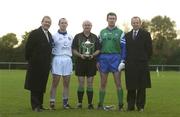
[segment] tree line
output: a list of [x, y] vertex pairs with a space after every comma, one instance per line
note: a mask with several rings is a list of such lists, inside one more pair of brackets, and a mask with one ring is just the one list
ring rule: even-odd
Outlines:
[[[180, 39], [177, 39], [176, 26], [175, 21], [172, 21], [169, 17], [165, 16], [156, 16], [150, 20], [142, 20], [142, 28], [149, 31], [150, 32], [152, 36], [153, 48], [153, 54], [150, 64], [159, 64], [176, 65], [180, 65]], [[29, 32], [25, 32], [25, 33], [22, 37], [23, 40], [22, 40], [21, 44], [16, 47], [14, 47], [18, 44], [18, 40], [15, 33], [9, 33], [1, 37], [0, 38], [0, 62], [25, 62], [24, 55], [25, 46]], [[128, 29], [130, 28], [125, 27]]]

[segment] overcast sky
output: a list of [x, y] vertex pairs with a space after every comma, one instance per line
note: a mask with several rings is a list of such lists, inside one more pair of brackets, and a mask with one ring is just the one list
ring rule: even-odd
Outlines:
[[19, 37], [24, 34], [25, 31], [29, 31], [40, 26], [41, 24], [41, 20], [44, 15], [49, 15], [52, 19], [52, 24], [50, 30], [53, 35], [58, 29], [58, 20], [63, 17], [67, 18], [69, 24], [67, 31], [73, 35], [82, 31], [82, 22], [87, 19], [91, 21], [93, 25], [92, 32], [98, 34], [101, 29], [107, 26], [106, 18], [107, 12], [115, 12], [118, 18], [117, 23], [121, 28], [124, 22], [129, 24], [132, 16], [138, 16], [142, 19], [149, 20], [155, 16], [159, 15], [163, 16], [165, 15], [169, 17], [176, 22], [177, 28], [180, 29], [180, 16], [178, 12], [180, 11], [180, 6], [177, 0], [120, 0], [0, 0], [0, 16], [1, 14], [0, 23], [0, 37], [6, 34], [11, 32], [15, 33]]

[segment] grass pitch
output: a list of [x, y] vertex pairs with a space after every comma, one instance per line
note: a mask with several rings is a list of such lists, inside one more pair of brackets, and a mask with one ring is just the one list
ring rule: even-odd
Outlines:
[[[57, 111], [45, 111], [40, 113], [32, 112], [30, 106], [29, 91], [25, 90], [24, 87], [25, 74], [25, 70], [0, 70], [0, 117], [179, 117], [180, 115], [180, 72], [171, 72], [173, 71], [165, 72], [161, 72], [158, 74], [155, 72], [151, 72], [152, 88], [147, 89], [147, 99], [145, 109], [146, 110], [142, 113], [134, 111], [135, 112], [118, 112], [116, 109], [111, 111], [106, 111], [94, 109], [95, 110], [87, 110], [87, 97], [85, 93], [83, 103], [83, 109], [79, 110], [79, 109], [64, 110], [62, 107], [62, 80], [58, 87], [56, 101], [56, 105]], [[105, 100], [105, 105], [115, 105], [117, 108], [117, 99], [116, 90], [113, 79], [111, 74], [109, 74], [107, 89]], [[70, 85], [70, 97], [69, 102], [71, 106], [76, 107], [77, 101], [76, 91], [77, 87], [77, 77], [74, 75], [72, 75]], [[99, 75], [98, 73], [94, 80], [94, 98], [93, 102], [95, 107], [97, 107], [98, 100], [99, 82]], [[47, 107], [49, 106], [49, 96], [51, 81], [51, 74], [49, 78], [46, 92], [44, 96], [44, 106]], [[122, 73], [122, 83], [124, 91], [124, 108], [126, 109], [127, 104], [126, 103], [126, 90], [125, 86], [124, 73]]]

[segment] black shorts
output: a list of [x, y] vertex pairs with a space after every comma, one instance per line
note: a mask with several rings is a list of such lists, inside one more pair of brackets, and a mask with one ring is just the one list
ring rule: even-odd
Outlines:
[[97, 68], [96, 67], [96, 61], [94, 60], [79, 60], [75, 62], [75, 75], [78, 76], [84, 76], [91, 77], [96, 75]]

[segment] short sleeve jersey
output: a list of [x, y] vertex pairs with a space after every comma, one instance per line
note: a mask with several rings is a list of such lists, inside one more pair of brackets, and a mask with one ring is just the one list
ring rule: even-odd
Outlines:
[[123, 31], [120, 29], [116, 27], [111, 30], [107, 28], [106, 28], [102, 30], [101, 29], [100, 36], [100, 42], [102, 47], [101, 49], [101, 53], [106, 53], [104, 54], [113, 53], [120, 53], [121, 51], [120, 42], [122, 37]]
[[[72, 46], [72, 50], [73, 49], [77, 50], [80, 54], [84, 54], [88, 51], [90, 54], [90, 55], [94, 53], [95, 51], [100, 49], [100, 47], [99, 40], [95, 34], [91, 33], [90, 34], [87, 38], [84, 34], [85, 33], [80, 33], [76, 35], [75, 35]], [[84, 46], [86, 45], [84, 45], [87, 40], [89, 40], [91, 44], [91, 45], [88, 49], [87, 51], [87, 47]]]
[[52, 54], [55, 55], [63, 55], [72, 56], [72, 52], [71, 48], [73, 39], [73, 37], [67, 33], [68, 34], [64, 34], [64, 35], [59, 33], [58, 31], [57, 33], [53, 35], [54, 45], [53, 49], [52, 50]]

